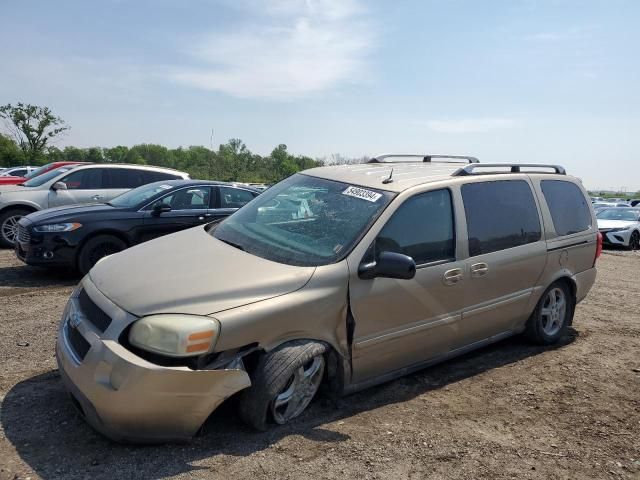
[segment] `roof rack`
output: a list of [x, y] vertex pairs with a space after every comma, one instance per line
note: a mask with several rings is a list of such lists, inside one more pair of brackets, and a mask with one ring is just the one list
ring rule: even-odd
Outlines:
[[415, 160], [413, 161], [428, 163], [432, 162], [432, 159], [442, 159], [465, 160], [470, 164], [479, 163], [477, 158], [469, 156], [435, 154], [383, 154], [372, 158], [366, 163], [394, 163], [392, 162], [385, 162], [385, 159], [392, 157], [399, 158], [420, 158], [423, 160]]
[[[553, 173], [561, 175], [566, 175], [566, 171], [563, 167], [558, 165], [538, 164], [510, 164], [488, 163], [486, 164], [472, 164], [461, 168], [452, 174], [452, 176], [462, 176], [484, 174], [524, 173], [521, 168], [530, 169], [550, 169], [554, 172], [541, 171], [537, 171], [534, 173]], [[508, 168], [508, 171], [498, 170], [499, 171], [480, 172], [476, 172], [476, 170], [481, 168]]]

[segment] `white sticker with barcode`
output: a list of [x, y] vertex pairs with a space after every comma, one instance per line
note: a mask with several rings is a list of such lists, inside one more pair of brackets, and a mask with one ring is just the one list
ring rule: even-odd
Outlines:
[[354, 197], [365, 200], [371, 202], [375, 202], [382, 197], [382, 194], [373, 191], [358, 187], [350, 186], [342, 192], [342, 194]]

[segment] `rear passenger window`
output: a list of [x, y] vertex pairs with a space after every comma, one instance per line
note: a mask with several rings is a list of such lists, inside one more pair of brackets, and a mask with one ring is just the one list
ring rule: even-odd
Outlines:
[[591, 213], [585, 197], [579, 187], [570, 182], [559, 180], [545, 180], [541, 182], [542, 191], [550, 211], [555, 230], [558, 235], [563, 236], [588, 230], [591, 226], [592, 222]]
[[220, 186], [220, 208], [240, 208], [252, 200], [255, 197], [252, 193], [246, 190], [230, 187], [224, 187]]
[[454, 224], [451, 197], [450, 191], [445, 189], [416, 195], [403, 203], [393, 215], [384, 227], [378, 236], [375, 243], [375, 251], [376, 257], [383, 251], [399, 253], [412, 257], [418, 265], [441, 260], [450, 260], [455, 258]]
[[132, 189], [145, 184], [143, 177], [143, 171], [135, 169], [113, 168], [107, 170], [108, 179], [106, 188], [115, 189]]
[[474, 256], [489, 253], [539, 241], [541, 237], [541, 229], [538, 211], [530, 186], [527, 182], [519, 180], [497, 181], [466, 184], [462, 186], [462, 192], [467, 224], [469, 244], [469, 255]]

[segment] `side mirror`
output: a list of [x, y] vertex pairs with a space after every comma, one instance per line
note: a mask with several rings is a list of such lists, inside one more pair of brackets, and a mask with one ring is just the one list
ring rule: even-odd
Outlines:
[[65, 182], [59, 181], [53, 184], [51, 188], [55, 191], [60, 190], [67, 190], [68, 188]]
[[414, 260], [410, 257], [403, 254], [392, 252], [381, 252], [377, 261], [359, 264], [358, 275], [361, 279], [372, 279], [377, 277], [381, 277], [399, 279], [411, 279], [415, 276], [416, 270], [416, 265]]
[[166, 213], [171, 211], [171, 206], [167, 204], [159, 202], [153, 205], [152, 214], [155, 216], [159, 216], [163, 213]]

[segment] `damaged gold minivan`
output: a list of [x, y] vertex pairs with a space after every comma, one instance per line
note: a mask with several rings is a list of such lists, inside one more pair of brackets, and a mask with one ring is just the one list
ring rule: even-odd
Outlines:
[[134, 247], [100, 261], [79, 284], [64, 310], [56, 348], [60, 374], [75, 404], [92, 426], [115, 440], [148, 441], [190, 438], [222, 401], [237, 393], [240, 418], [258, 429], [291, 421], [303, 412], [323, 384], [338, 395], [353, 392], [519, 333], [545, 346], [558, 341], [572, 321], [575, 307], [593, 286], [600, 246], [596, 221], [584, 188], [559, 166], [482, 164], [473, 158], [426, 155], [378, 156], [366, 164], [315, 168], [289, 177], [266, 191], [223, 222], [194, 228]]

